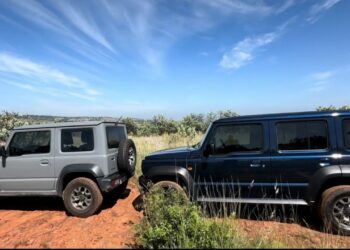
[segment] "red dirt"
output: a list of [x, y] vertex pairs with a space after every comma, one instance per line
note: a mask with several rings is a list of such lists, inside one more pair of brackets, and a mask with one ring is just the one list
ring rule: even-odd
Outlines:
[[[130, 183], [128, 189], [130, 191], [118, 197], [110, 197], [104, 204], [102, 211], [97, 215], [84, 219], [68, 216], [66, 214], [61, 200], [57, 198], [35, 198], [31, 197], [17, 198], [4, 198], [0, 200], [0, 248], [123, 248], [132, 247], [135, 242], [135, 238], [133, 226], [139, 222], [143, 212], [137, 212], [132, 204], [139, 195], [138, 190], [135, 184]], [[335, 248], [339, 247], [350, 248], [350, 237], [343, 237], [326, 234], [297, 224], [291, 224], [266, 221], [258, 221], [242, 219], [238, 219], [238, 224], [243, 233], [252, 239], [259, 237], [265, 237], [283, 243], [275, 246], [290, 247], [319, 248], [326, 247]]]
[[136, 184], [129, 183], [130, 193], [125, 197], [110, 197], [99, 214], [85, 219], [67, 216], [60, 199], [27, 197], [23, 198], [8, 198], [0, 200], [0, 248], [124, 248], [129, 246], [134, 243], [134, 234], [132, 229], [133, 225], [139, 222], [142, 213], [136, 211], [133, 207], [132, 203], [138, 195]]

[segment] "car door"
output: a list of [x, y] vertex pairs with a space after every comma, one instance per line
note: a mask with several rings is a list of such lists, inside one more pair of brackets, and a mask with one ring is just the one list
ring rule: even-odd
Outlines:
[[269, 143], [267, 134], [268, 132], [268, 122], [246, 122], [214, 125], [206, 141], [203, 148], [209, 147], [206, 145], [213, 145], [214, 151], [208, 156], [203, 155], [200, 169], [196, 168], [196, 184], [198, 192], [198, 200], [209, 201], [219, 201], [223, 199], [227, 201], [250, 198], [263, 198], [266, 193], [270, 192], [268, 184], [270, 180], [269, 170], [270, 166], [268, 147]]
[[304, 204], [306, 199], [307, 194], [311, 182], [319, 171], [326, 167], [337, 166], [339, 162], [334, 155], [337, 151], [335, 133], [334, 121], [332, 117], [327, 118], [278, 120], [270, 121], [270, 141], [272, 150], [271, 153], [271, 174], [272, 178], [271, 182], [274, 183], [276, 191], [275, 198], [293, 200], [297, 203]]
[[338, 141], [337, 139], [339, 150], [339, 157], [340, 165], [343, 175], [349, 177], [350, 175], [350, 117], [337, 117], [336, 119], [337, 135]]
[[43, 130], [21, 131], [15, 131], [7, 146], [7, 156], [4, 164], [0, 170], [0, 186], [1, 192], [5, 193], [9, 192], [32, 193], [43, 191], [52, 191], [54, 188], [54, 165], [53, 143], [54, 139], [52, 129], [45, 129]]

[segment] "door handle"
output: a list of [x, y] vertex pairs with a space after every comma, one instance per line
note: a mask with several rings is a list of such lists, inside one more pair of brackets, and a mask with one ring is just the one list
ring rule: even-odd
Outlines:
[[41, 166], [48, 166], [49, 164], [49, 160], [41, 160], [40, 163]]
[[332, 165], [328, 162], [320, 162], [319, 165], [321, 167], [326, 167]]
[[260, 167], [265, 168], [265, 164], [257, 163], [252, 163], [251, 162], [250, 167], [255, 168]]

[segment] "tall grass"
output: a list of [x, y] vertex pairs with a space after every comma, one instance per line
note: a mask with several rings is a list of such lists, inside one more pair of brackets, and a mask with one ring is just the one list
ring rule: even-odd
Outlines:
[[146, 196], [145, 203], [145, 215], [140, 224], [136, 226], [137, 236], [137, 243], [140, 247], [153, 249], [164, 248], [168, 249], [177, 248], [188, 248], [195, 249], [218, 248], [271, 248], [282, 247], [282, 245], [277, 243], [270, 239], [263, 237], [258, 237], [251, 239], [241, 233], [234, 217], [228, 217], [224, 219], [214, 218], [208, 219], [204, 217], [200, 208], [193, 204], [185, 203], [179, 194], [174, 191], [165, 193], [161, 188], [157, 189], [151, 189], [151, 192]]
[[191, 137], [185, 137], [178, 134], [167, 134], [160, 136], [151, 136], [147, 137], [129, 136], [135, 143], [137, 151], [137, 158], [136, 175], [137, 177], [141, 175], [141, 163], [145, 156], [155, 151], [178, 147], [186, 146], [190, 146], [195, 144], [199, 142], [202, 138], [203, 134], [197, 134]]

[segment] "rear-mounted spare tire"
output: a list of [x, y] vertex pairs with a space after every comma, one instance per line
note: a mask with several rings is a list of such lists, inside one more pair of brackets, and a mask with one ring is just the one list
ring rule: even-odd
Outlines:
[[135, 172], [135, 171], [137, 156], [136, 148], [134, 142], [130, 139], [124, 139], [126, 140], [122, 140], [119, 144], [118, 151], [118, 159], [117, 157], [118, 169], [122, 172], [128, 173], [129, 177], [134, 176]]

